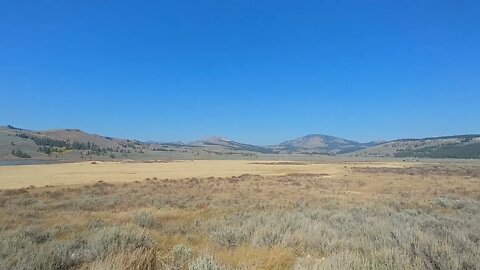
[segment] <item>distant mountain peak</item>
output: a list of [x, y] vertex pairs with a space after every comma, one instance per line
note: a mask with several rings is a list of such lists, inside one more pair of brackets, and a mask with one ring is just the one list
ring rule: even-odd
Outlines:
[[279, 145], [279, 149], [288, 152], [310, 152], [329, 153], [342, 153], [346, 152], [355, 151], [366, 147], [368, 145], [361, 143], [355, 141], [333, 136], [329, 135], [319, 134], [309, 134], [302, 137], [295, 139], [283, 142]]
[[232, 140], [223, 137], [215, 136], [207, 136], [209, 137], [205, 137], [193, 142], [192, 144], [213, 144], [224, 145], [222, 144], [233, 142]]

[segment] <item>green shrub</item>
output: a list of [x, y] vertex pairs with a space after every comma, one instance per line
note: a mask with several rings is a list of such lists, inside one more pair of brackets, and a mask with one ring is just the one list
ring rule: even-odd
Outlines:
[[172, 256], [174, 259], [174, 260], [179, 262], [184, 263], [188, 262], [192, 257], [193, 253], [192, 249], [184, 245], [176, 245], [172, 250]]
[[212, 256], [209, 255], [205, 255], [198, 258], [189, 265], [189, 270], [226, 270], [227, 268], [217, 263]]
[[37, 228], [32, 228], [25, 231], [13, 232], [2, 232], [0, 235], [0, 269], [38, 269], [36, 270], [67, 269], [76, 268], [86, 263], [96, 260], [100, 260], [118, 252], [133, 253], [137, 250], [152, 250], [152, 241], [144, 231], [134, 226], [123, 226], [107, 227], [100, 229], [91, 231], [89, 230], [73, 239], [61, 240], [54, 237], [56, 231], [43, 231]]
[[246, 242], [247, 238], [247, 236], [243, 233], [241, 229], [237, 228], [224, 227], [220, 227], [210, 233], [210, 236], [212, 240], [221, 245], [227, 247], [235, 247], [240, 245]]
[[21, 151], [22, 150], [12, 150], [11, 154], [17, 157], [22, 158], [31, 158], [31, 156], [26, 153]]
[[145, 248], [151, 247], [152, 243], [151, 239], [147, 235], [143, 230], [136, 228], [132, 226], [117, 226], [113, 227], [106, 227], [99, 230], [88, 238], [89, 249], [90, 248], [94, 254], [106, 254], [114, 252], [121, 250], [132, 250], [140, 248]]
[[144, 228], [152, 228], [159, 224], [157, 222], [157, 221], [153, 215], [151, 213], [147, 212], [137, 212], [133, 214], [133, 222], [138, 225]]

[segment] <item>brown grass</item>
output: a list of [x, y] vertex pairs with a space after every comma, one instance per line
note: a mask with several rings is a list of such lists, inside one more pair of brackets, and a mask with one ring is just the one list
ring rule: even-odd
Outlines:
[[[351, 164], [311, 164], [291, 167], [252, 165], [247, 162], [237, 164], [246, 171], [231, 171], [228, 161], [220, 172], [212, 173], [222, 175], [233, 173], [238, 176], [201, 177], [203, 173], [185, 178], [164, 178], [165, 168], [158, 172], [158, 167], [168, 164], [135, 164], [130, 168], [122, 168], [123, 164], [70, 164], [69, 169], [89, 168], [85, 175], [111, 171], [113, 175], [121, 175], [114, 168], [124, 171], [146, 168], [146, 172], [139, 173], [143, 178], [132, 178], [125, 182], [103, 180], [91, 182], [90, 177], [82, 184], [35, 188], [9, 189], [0, 192], [0, 269], [223, 269], [227, 268], [260, 269], [475, 269], [480, 267], [480, 201], [480, 180], [475, 173], [479, 167], [472, 165], [433, 164], [373, 163]], [[56, 165], [58, 177], [68, 170]], [[25, 176], [30, 167], [17, 167]], [[276, 167], [287, 174], [275, 175], [277, 171], [268, 168]], [[216, 169], [219, 163], [204, 168]], [[105, 166], [98, 171], [90, 168]], [[77, 175], [74, 184], [82, 179]], [[42, 186], [35, 182], [28, 182], [37, 186]], [[178, 177], [186, 172], [177, 172]]]

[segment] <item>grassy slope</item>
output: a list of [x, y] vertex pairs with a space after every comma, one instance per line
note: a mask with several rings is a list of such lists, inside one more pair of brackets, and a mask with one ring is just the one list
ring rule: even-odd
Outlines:
[[363, 156], [392, 157], [405, 157], [428, 158], [441, 158], [476, 159], [480, 158], [480, 135], [461, 135], [457, 136], [451, 136], [434, 138], [416, 139], [405, 139], [393, 141], [382, 144], [364, 149], [351, 154], [353, 156]]
[[[246, 158], [255, 158], [271, 153], [270, 149], [243, 144], [222, 145], [196, 146], [166, 144], [144, 143], [138, 141], [106, 137], [98, 135], [90, 134], [74, 129], [43, 131], [39, 132], [35, 131], [4, 127], [0, 127], [0, 160], [14, 160], [19, 158], [11, 154], [12, 150], [25, 152], [34, 159], [43, 160], [60, 160], [71, 161], [94, 160], [134, 159], [138, 160], [161, 159], [198, 159], [227, 158], [231, 159]], [[70, 149], [60, 149], [61, 151], [52, 153], [49, 155], [38, 150], [43, 146], [35, 143], [31, 138], [48, 138], [56, 141], [88, 143], [94, 144], [104, 151], [97, 153], [93, 151]], [[25, 137], [21, 139], [18, 135]]]

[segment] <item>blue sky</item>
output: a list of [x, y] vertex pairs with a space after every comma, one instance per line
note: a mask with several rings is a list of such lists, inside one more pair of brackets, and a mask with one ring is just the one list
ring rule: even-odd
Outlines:
[[480, 133], [480, 1], [474, 1], [229, 1], [52, 1], [0, 1], [0, 126], [9, 124], [30, 129], [75, 128], [110, 136], [165, 141], [189, 141], [209, 135], [219, 135], [239, 141], [258, 144], [271, 144], [312, 133], [322, 133], [363, 141], [471, 133]]

